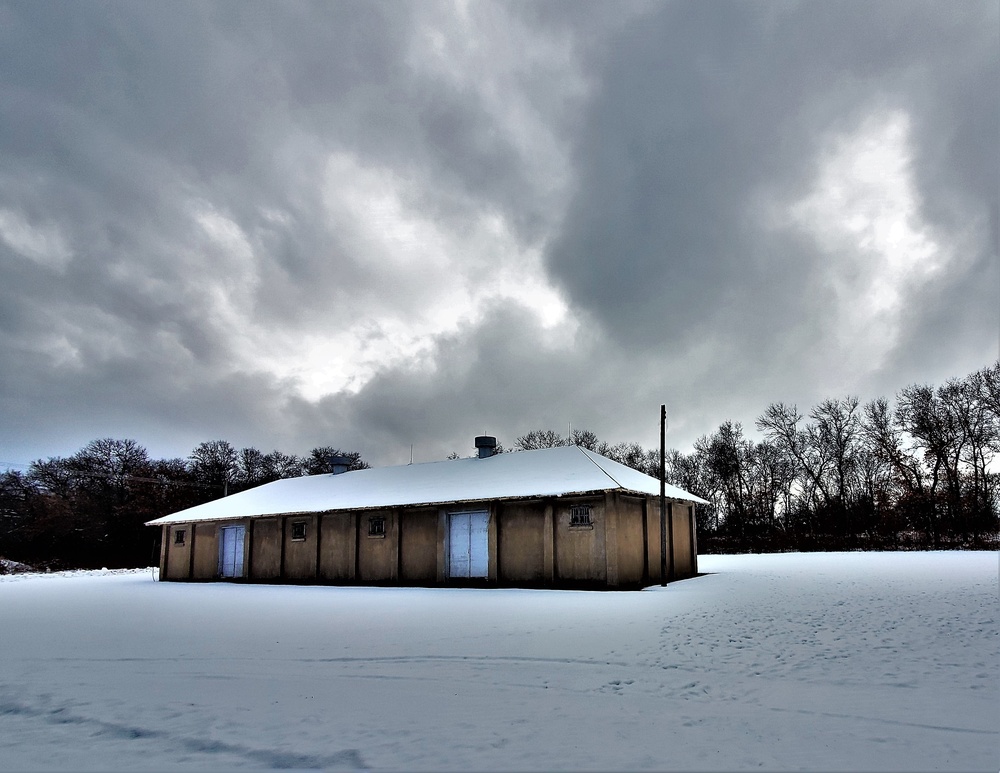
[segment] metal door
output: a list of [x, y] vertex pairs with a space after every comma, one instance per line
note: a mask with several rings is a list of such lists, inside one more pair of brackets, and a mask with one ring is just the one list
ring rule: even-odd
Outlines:
[[231, 526], [221, 528], [220, 543], [220, 575], [224, 578], [236, 578], [243, 577], [245, 526]]
[[469, 577], [474, 578], [486, 578], [488, 574], [488, 512], [470, 513], [470, 544]]
[[488, 521], [489, 515], [487, 511], [451, 513], [449, 517], [449, 576], [453, 578], [486, 578], [488, 574], [489, 553], [488, 548]]

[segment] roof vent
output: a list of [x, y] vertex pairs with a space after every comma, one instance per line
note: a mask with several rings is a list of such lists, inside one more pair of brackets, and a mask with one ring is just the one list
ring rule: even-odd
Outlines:
[[486, 458], [494, 455], [497, 445], [497, 441], [496, 437], [483, 435], [475, 438], [475, 446], [478, 450], [479, 458]]
[[328, 462], [331, 474], [341, 474], [348, 471], [352, 462], [352, 461], [349, 457], [341, 456], [328, 456]]

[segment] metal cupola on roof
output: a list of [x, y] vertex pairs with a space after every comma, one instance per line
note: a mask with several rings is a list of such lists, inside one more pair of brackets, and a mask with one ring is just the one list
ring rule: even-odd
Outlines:
[[478, 458], [487, 458], [494, 455], [497, 445], [497, 437], [484, 435], [475, 437], [475, 446], [478, 450]]

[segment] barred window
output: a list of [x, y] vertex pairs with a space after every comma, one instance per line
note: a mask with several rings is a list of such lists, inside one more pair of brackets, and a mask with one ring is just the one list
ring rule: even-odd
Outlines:
[[592, 527], [592, 505], [574, 505], [570, 507], [570, 520], [569, 525], [572, 527]]
[[385, 518], [380, 516], [377, 517], [370, 517], [368, 524], [368, 536], [373, 537], [385, 537]]
[[186, 529], [174, 530], [174, 545], [184, 545], [186, 536]]
[[292, 524], [291, 539], [294, 541], [304, 541], [306, 538], [306, 521], [294, 521]]

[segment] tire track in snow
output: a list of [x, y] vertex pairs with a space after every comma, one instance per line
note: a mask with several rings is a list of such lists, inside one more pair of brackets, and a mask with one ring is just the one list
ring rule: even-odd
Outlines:
[[[268, 663], [400, 663], [442, 661], [447, 662], [500, 662], [591, 665], [600, 666], [623, 666], [635, 665], [630, 662], [601, 659], [559, 658], [522, 656], [432, 655], [407, 655], [401, 656], [349, 657], [311, 658], [265, 658]], [[191, 662], [234, 662], [238, 661], [257, 662], [263, 658], [243, 658], [227, 656], [207, 657], [176, 656], [178, 657], [162, 657], [68, 658], [22, 658], [23, 663], [35, 660], [47, 662]]]
[[232, 754], [268, 768], [283, 769], [340, 769], [367, 770], [368, 766], [357, 749], [346, 749], [331, 755], [303, 755], [267, 749], [259, 749], [217, 740], [186, 737], [155, 729], [104, 721], [71, 713], [65, 706], [53, 708], [40, 708], [9, 700], [1, 700], [0, 705], [0, 715], [35, 718], [55, 725], [78, 725], [89, 729], [98, 728], [98, 734], [105, 734], [118, 739], [141, 741], [145, 740], [168, 741], [173, 749], [180, 748], [190, 753]]
[[992, 735], [1000, 735], [1000, 731], [937, 725], [918, 723], [875, 717], [800, 709], [777, 707], [770, 707], [770, 711], [802, 714], [844, 719], [849, 719], [925, 729], [965, 733]]

